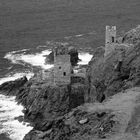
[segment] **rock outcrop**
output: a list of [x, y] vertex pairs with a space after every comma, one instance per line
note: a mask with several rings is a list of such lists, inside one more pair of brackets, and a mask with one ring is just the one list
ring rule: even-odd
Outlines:
[[[68, 51], [66, 52], [70, 55], [70, 59], [72, 66], [75, 66], [78, 62], [79, 60], [78, 53], [77, 49], [71, 46], [71, 47], [60, 45], [62, 46], [57, 46], [57, 49], [58, 47], [61, 52], [61, 54], [64, 54], [65, 52], [66, 49]], [[47, 56], [46, 60], [47, 64], [49, 62], [50, 63], [54, 63], [54, 52], [53, 51]]]
[[140, 25], [135, 28], [129, 31], [124, 35], [122, 41], [124, 42], [122, 43], [134, 44], [138, 44], [136, 43], [140, 42]]
[[[38, 132], [40, 138], [41, 137], [42, 138], [51, 133], [49, 129], [56, 123], [60, 125], [58, 120], [59, 120], [64, 117], [64, 115], [71, 111], [72, 109], [85, 103], [85, 95], [87, 91], [87, 87], [84, 83], [84, 81], [80, 82], [79, 80], [76, 80], [75, 83], [68, 85], [63, 85], [59, 86], [49, 82], [45, 81], [37, 81], [33, 78], [36, 78], [34, 77], [28, 81], [27, 82], [26, 76], [22, 78], [14, 81], [3, 83], [5, 84], [1, 85], [0, 90], [7, 95], [16, 95], [16, 100], [20, 103], [25, 107], [24, 113], [25, 115], [24, 120], [29, 121], [34, 128], [34, 130], [29, 133], [29, 138], [30, 137], [35, 140], [39, 140], [38, 136], [34, 135], [34, 133]], [[32, 133], [33, 131], [33, 135], [30, 135]], [[45, 130], [45, 135], [44, 133]]]
[[85, 101], [86, 85], [80, 83], [76, 83], [69, 85], [58, 86], [53, 84], [48, 84], [45, 82], [39, 82], [35, 83], [34, 80], [32, 83], [31, 79], [23, 88], [21, 88], [17, 94], [17, 100], [25, 106], [26, 110], [24, 111], [25, 113], [25, 118], [33, 122], [35, 129], [42, 131], [44, 131], [50, 127], [51, 123], [55, 120], [69, 112], [72, 109], [80, 105], [85, 103]]
[[[118, 49], [116, 49], [109, 55], [105, 57], [102, 55], [94, 55], [94, 56], [89, 64], [87, 75], [87, 79], [89, 87], [89, 94], [94, 94], [93, 100], [101, 102], [106, 98], [115, 94], [126, 89], [140, 85], [140, 44], [138, 40], [137, 39], [137, 44], [135, 41], [135, 44], [129, 46], [128, 44], [124, 44], [123, 46], [127, 48], [123, 48], [124, 54], [122, 61], [119, 60], [119, 53], [120, 53]], [[140, 35], [140, 31], [139, 28], [138, 28], [134, 29], [139, 33]], [[132, 33], [132, 37], [131, 38], [135, 39], [135, 35], [134, 33], [134, 37]], [[126, 39], [124, 41], [128, 43]], [[123, 44], [119, 45], [122, 46], [122, 45]], [[94, 90], [94, 91], [92, 90], [93, 88]]]
[[14, 81], [6, 82], [1, 85], [0, 86], [0, 91], [4, 92], [6, 95], [16, 95], [16, 94], [21, 87], [23, 87], [28, 80], [26, 77], [21, 77], [23, 78], [20, 78]]

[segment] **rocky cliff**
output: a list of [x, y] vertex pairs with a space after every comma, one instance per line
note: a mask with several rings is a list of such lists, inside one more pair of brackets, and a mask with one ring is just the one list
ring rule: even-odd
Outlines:
[[[81, 83], [77, 80], [69, 85], [63, 85], [59, 86], [49, 82], [40, 80], [36, 81], [34, 77], [28, 81], [26, 77], [23, 77], [23, 78], [15, 80], [16, 81], [7, 82], [1, 85], [0, 89], [2, 94], [3, 93], [6, 95], [12, 95], [16, 96], [16, 100], [20, 103], [25, 107], [24, 113], [25, 115], [24, 120], [29, 121], [36, 131], [42, 131], [42, 132], [46, 131], [52, 127], [59, 119], [65, 117], [63, 116], [72, 110], [72, 109], [85, 103], [86, 97], [85, 93], [87, 92], [87, 87], [83, 80]], [[34, 139], [34, 135], [33, 137], [30, 139]]]
[[14, 81], [6, 82], [1, 85], [0, 86], [0, 91], [5, 93], [7, 95], [16, 95], [20, 88], [23, 87], [28, 80], [26, 77], [25, 77], [18, 79]]
[[[136, 35], [140, 34], [139, 26], [134, 31], [134, 29], [125, 34], [123, 38], [123, 50], [125, 54], [121, 62], [119, 59], [119, 51], [120, 50], [116, 49], [110, 54], [106, 57], [104, 57], [104, 48], [100, 47], [96, 50], [92, 59], [87, 67], [87, 72], [85, 80], [73, 80], [76, 81], [69, 85], [64, 85], [60, 86], [52, 84], [48, 81], [37, 81], [33, 78], [28, 81], [24, 78], [16, 81], [3, 84], [0, 88], [1, 91], [8, 92], [9, 95], [12, 91], [16, 91], [16, 95], [18, 102], [23, 104], [25, 108], [24, 112], [25, 114], [25, 119], [31, 122], [34, 127], [35, 128], [25, 136], [24, 140], [94, 140], [100, 139], [113, 140], [126, 140], [128, 139], [139, 140], [140, 136], [139, 118], [139, 114], [140, 98], [140, 52], [140, 41], [139, 36], [135, 39]], [[135, 41], [135, 42], [132, 41], [132, 37]], [[131, 33], [135, 31], [134, 35]]]
[[60, 117], [69, 112], [71, 109], [76, 107], [84, 103], [85, 102], [84, 98], [86, 90], [86, 86], [82, 84], [78, 83], [71, 85], [64, 85], [62, 86], [52, 85], [45, 83], [32, 83], [30, 80], [30, 82], [26, 84], [23, 88], [21, 88], [17, 94], [17, 100], [21, 103], [26, 107], [25, 116], [27, 118], [32, 122], [34, 122], [34, 125], [36, 129], [43, 130], [47, 129], [52, 121], [58, 117]]
[[[123, 41], [125, 46], [124, 51], [123, 49], [125, 55], [124, 56], [123, 60], [120, 62], [118, 58], [119, 58], [119, 53], [117, 49], [113, 51], [110, 55], [105, 58], [104, 58], [103, 54], [103, 50], [101, 47], [100, 51], [96, 52], [94, 56], [89, 64], [87, 75], [87, 80], [90, 86], [90, 90], [91, 94], [94, 94], [94, 99], [92, 100], [97, 100], [101, 102], [106, 98], [126, 89], [140, 85], [140, 62], [139, 64], [140, 58], [140, 38], [138, 37], [140, 33], [140, 27], [138, 26], [137, 28], [132, 30], [125, 34]], [[127, 45], [129, 41], [130, 45]], [[119, 46], [120, 45], [116, 46], [119, 47]], [[135, 39], [135, 44], [134, 42]], [[134, 43], [133, 45], [131, 44]]]
[[[140, 88], [133, 88], [123, 93], [119, 93], [114, 96], [103, 104], [95, 103], [90, 104], [86, 104], [75, 109], [66, 115], [62, 117], [60, 117], [52, 122], [50, 126], [44, 131], [33, 130], [28, 134], [25, 136], [24, 140], [99, 140], [103, 139], [108, 140], [139, 140], [140, 136], [139, 131], [140, 133], [140, 128], [138, 123], [140, 120], [140, 118], [135, 114], [139, 115], [140, 100], [137, 99], [140, 98]], [[135, 118], [136, 122], [133, 120]]]

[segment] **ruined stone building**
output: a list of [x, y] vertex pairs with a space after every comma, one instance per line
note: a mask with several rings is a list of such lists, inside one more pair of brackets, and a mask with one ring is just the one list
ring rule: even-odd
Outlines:
[[113, 50], [116, 43], [117, 38], [116, 37], [117, 33], [116, 35], [117, 30], [116, 32], [116, 26], [106, 26], [105, 39], [105, 52], [104, 56], [106, 56]]
[[125, 43], [119, 38], [117, 38], [116, 30], [116, 26], [106, 26], [105, 41], [105, 50], [104, 57], [107, 58], [109, 57], [107, 56], [111, 56], [109, 55], [113, 53], [111, 52], [114, 52], [116, 57], [117, 62], [115, 66], [115, 70], [116, 68], [119, 72], [123, 61], [125, 57], [125, 54], [128, 48], [131, 47], [132, 47], [132, 45]]
[[121, 61], [123, 60], [124, 56], [124, 52], [129, 46], [130, 48], [130, 45], [122, 42], [120, 38], [117, 38], [117, 33], [116, 26], [106, 26], [105, 41], [105, 51], [104, 55], [105, 57], [113, 51], [116, 50], [116, 52], [118, 55], [118, 60]]
[[59, 48], [55, 48], [54, 51], [54, 83], [58, 85], [70, 84], [71, 82], [71, 74], [72, 68], [70, 60], [70, 56], [67, 52], [67, 50], [61, 51], [63, 50], [59, 50]]

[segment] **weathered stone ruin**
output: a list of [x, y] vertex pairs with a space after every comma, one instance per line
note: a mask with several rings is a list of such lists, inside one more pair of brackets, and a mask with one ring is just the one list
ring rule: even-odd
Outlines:
[[116, 26], [109, 27], [111, 26], [106, 26], [105, 40], [105, 52], [104, 56], [107, 56], [113, 49], [116, 43]]
[[115, 65], [115, 69], [118, 70], [119, 70], [122, 64], [122, 62], [125, 56], [125, 54], [128, 49], [128, 48], [132, 47], [132, 45], [127, 43], [124, 43], [123, 40], [125, 39], [121, 38], [117, 38], [117, 33], [116, 26], [106, 26], [105, 41], [105, 51], [104, 55], [105, 59], [106, 59], [115, 51], [118, 63]]
[[63, 54], [61, 50], [58, 49], [60, 48], [55, 48], [54, 51], [54, 83], [60, 85], [60, 84], [62, 85], [66, 84], [70, 84], [71, 80], [71, 76], [72, 68], [70, 60], [70, 56], [71, 55], [67, 54], [67, 49], [66, 51], [65, 49]]

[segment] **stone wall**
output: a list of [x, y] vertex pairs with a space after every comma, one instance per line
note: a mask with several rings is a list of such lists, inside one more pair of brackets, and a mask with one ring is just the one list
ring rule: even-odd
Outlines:
[[116, 44], [116, 26], [111, 26], [113, 27], [107, 26], [106, 27], [105, 41], [105, 52], [104, 56], [106, 56], [111, 52], [112, 52], [113, 49], [114, 51], [114, 47]]
[[54, 65], [54, 83], [57, 84], [70, 84], [71, 80], [71, 66], [70, 59], [70, 55], [57, 55], [59, 56], [55, 56]]

